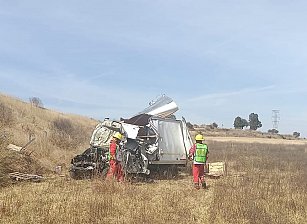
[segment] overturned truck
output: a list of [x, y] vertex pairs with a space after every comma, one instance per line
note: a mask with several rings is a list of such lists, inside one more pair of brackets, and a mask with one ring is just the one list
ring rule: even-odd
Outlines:
[[131, 176], [145, 176], [157, 174], [169, 177], [175, 175], [179, 167], [184, 167], [187, 163], [187, 154], [189, 149], [193, 144], [184, 118], [177, 120], [174, 115], [178, 108], [175, 102], [170, 98], [166, 96], [162, 96], [154, 102], [151, 102], [149, 107], [136, 115], [128, 119], [122, 119], [119, 121], [115, 121], [107, 119], [97, 125], [92, 135], [90, 142], [90, 147], [81, 154], [72, 159], [70, 173], [73, 178], [78, 178], [91, 177], [97, 175], [105, 176], [108, 170], [108, 161], [109, 145], [113, 135], [116, 132], [120, 132], [124, 137], [121, 143], [122, 161], [122, 165], [126, 177]]

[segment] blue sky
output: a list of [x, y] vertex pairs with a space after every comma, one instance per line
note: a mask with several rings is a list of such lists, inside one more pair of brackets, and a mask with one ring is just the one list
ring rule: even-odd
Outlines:
[[272, 109], [280, 109], [280, 118], [279, 129], [281, 133], [300, 132], [303, 137], [307, 137], [307, 90], [306, 86], [307, 82], [307, 5], [306, 1], [263, 0], [251, 1], [237, 0], [231, 1], [163, 0], [151, 1], [147, 0], [105, 1], [101, 0], [83, 1], [74, 0], [58, 1], [27, 0], [29, 1], [0, 0], [0, 92], [26, 100], [33, 96], [39, 97], [46, 107], [60, 111], [80, 114], [99, 119], [106, 117], [117, 118], [131, 116], [147, 107], [149, 102], [162, 94], [170, 96], [179, 106], [177, 117], [184, 116], [189, 122], [201, 124], [216, 122], [221, 126], [232, 128], [235, 116], [248, 119], [248, 115], [253, 112], [258, 114], [263, 126], [260, 130], [265, 132], [272, 127]]

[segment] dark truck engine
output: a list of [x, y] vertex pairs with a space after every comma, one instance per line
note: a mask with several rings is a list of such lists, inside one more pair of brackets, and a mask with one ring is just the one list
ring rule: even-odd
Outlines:
[[71, 164], [70, 173], [71, 177], [75, 179], [91, 178], [94, 176], [105, 176], [108, 170], [109, 164], [107, 158], [108, 152], [109, 151], [100, 147], [90, 147], [81, 154], [76, 156], [71, 160]]

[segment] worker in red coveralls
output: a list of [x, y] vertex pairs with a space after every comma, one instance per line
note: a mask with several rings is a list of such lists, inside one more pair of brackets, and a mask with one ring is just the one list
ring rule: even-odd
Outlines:
[[123, 171], [121, 163], [122, 159], [120, 148], [120, 145], [119, 145], [122, 138], [123, 137], [121, 133], [117, 132], [113, 135], [113, 137], [111, 141], [110, 140], [109, 155], [109, 170], [107, 174], [107, 178], [109, 179], [112, 177], [116, 179], [118, 181], [123, 181], [124, 178]]
[[196, 142], [191, 148], [189, 151], [189, 158], [194, 160], [193, 161], [193, 177], [194, 187], [199, 190], [201, 186], [204, 189], [206, 189], [206, 183], [204, 179], [204, 167], [208, 158], [208, 146], [204, 143], [202, 142], [205, 140], [203, 136], [201, 134], [197, 134], [195, 138]]

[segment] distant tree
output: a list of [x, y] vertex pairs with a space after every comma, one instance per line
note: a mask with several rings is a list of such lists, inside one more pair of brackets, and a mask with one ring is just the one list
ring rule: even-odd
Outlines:
[[218, 124], [215, 122], [213, 122], [212, 125], [213, 128], [218, 128]]
[[234, 125], [235, 129], [243, 129], [245, 127], [249, 126], [249, 124], [246, 119], [242, 119], [242, 118], [238, 116], [239, 117], [236, 117], [234, 121]]
[[262, 123], [260, 122], [258, 118], [258, 114], [252, 113], [249, 116], [249, 121], [250, 129], [252, 130], [256, 130], [261, 127], [262, 127]]
[[40, 107], [43, 108], [43, 104], [40, 98], [36, 97], [30, 97], [29, 100], [32, 106], [36, 107]]
[[273, 134], [278, 134], [280, 132], [276, 129], [270, 129], [269, 128], [268, 133]]
[[298, 132], [293, 132], [293, 136], [296, 138], [299, 138], [300, 137], [300, 133]]
[[242, 124], [242, 118], [238, 116], [238, 117], [235, 118], [234, 123], [235, 124], [233, 124], [235, 129], [243, 129]]
[[218, 124], [214, 122], [213, 123], [205, 126], [207, 129], [214, 129], [218, 128]]

